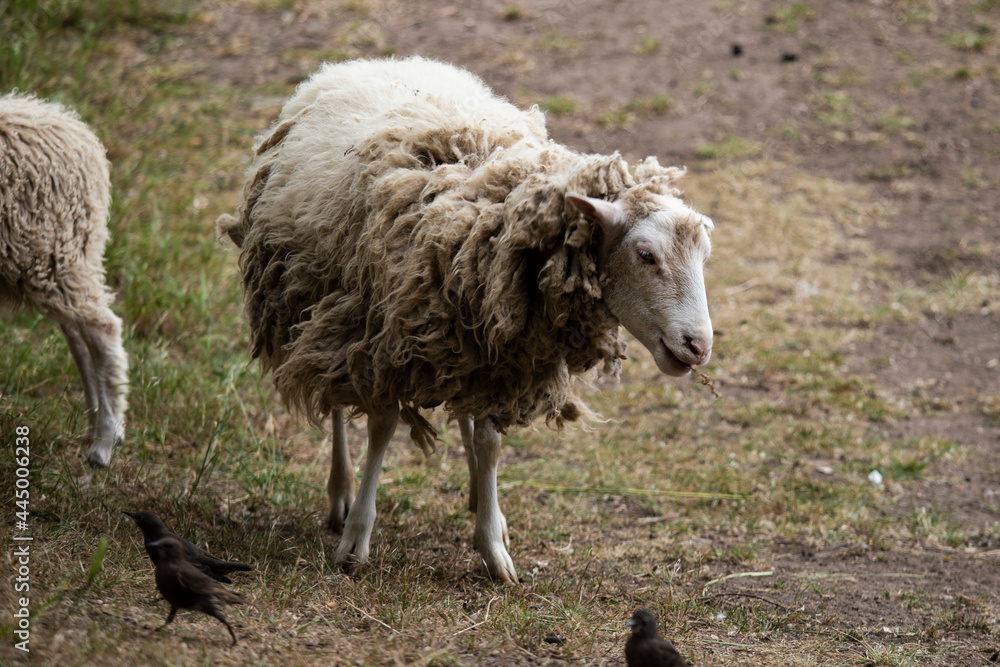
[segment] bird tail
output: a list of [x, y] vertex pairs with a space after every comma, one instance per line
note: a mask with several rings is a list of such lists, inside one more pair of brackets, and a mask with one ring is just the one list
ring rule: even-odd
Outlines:
[[220, 565], [214, 566], [218, 569], [223, 569], [228, 572], [241, 571], [251, 571], [254, 569], [252, 565], [237, 561], [223, 561]]
[[257, 604], [238, 593], [220, 586], [221, 590], [216, 591], [215, 594], [216, 599], [227, 604], [245, 604], [255, 608], [260, 608]]

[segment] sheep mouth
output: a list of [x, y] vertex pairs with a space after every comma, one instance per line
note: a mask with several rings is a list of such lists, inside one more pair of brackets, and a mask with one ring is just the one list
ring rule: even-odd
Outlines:
[[693, 369], [692, 365], [681, 360], [666, 344], [661, 338], [654, 357], [659, 369], [665, 374], [673, 376], [682, 376], [690, 373]]

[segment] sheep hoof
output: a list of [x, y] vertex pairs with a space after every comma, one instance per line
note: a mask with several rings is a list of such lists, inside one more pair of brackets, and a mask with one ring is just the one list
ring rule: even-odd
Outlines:
[[124, 439], [124, 427], [120, 423], [114, 430], [113, 436], [105, 435], [94, 440], [87, 454], [87, 461], [92, 465], [96, 467], [108, 467], [114, 448], [120, 445]]
[[518, 578], [512, 560], [507, 552], [503, 550], [499, 554], [485, 555], [481, 554], [483, 562], [491, 579], [498, 582], [508, 584], [518, 584]]
[[107, 467], [110, 462], [112, 451], [112, 445], [104, 446], [104, 447], [94, 444], [89, 450], [87, 454], [87, 461], [92, 465], [96, 467]]
[[492, 540], [486, 539], [474, 539], [474, 546], [481, 558], [491, 579], [504, 583], [515, 584], [519, 582], [512, 559], [502, 543], [496, 540]]
[[350, 574], [357, 574], [362, 567], [368, 563], [369, 545], [367, 540], [360, 540], [352, 539], [350, 535], [350, 526], [348, 526], [334, 557], [334, 562], [341, 567], [342, 570]]
[[359, 576], [363, 565], [363, 564], [353, 558], [336, 563], [336, 567], [347, 576], [354, 577]]
[[349, 577], [360, 577], [367, 567], [368, 563], [368, 559], [361, 560], [352, 554], [347, 558], [343, 560], [338, 560], [335, 564], [335, 568], [339, 569], [341, 572]]
[[329, 530], [336, 534], [342, 534], [348, 513], [350, 508], [350, 504], [347, 500], [343, 502], [336, 502], [332, 504], [326, 525]]

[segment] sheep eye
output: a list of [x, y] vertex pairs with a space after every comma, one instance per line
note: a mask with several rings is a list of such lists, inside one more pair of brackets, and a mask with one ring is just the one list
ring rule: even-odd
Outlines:
[[656, 261], [652, 253], [646, 250], [640, 249], [636, 251], [640, 259], [648, 265], [655, 265]]

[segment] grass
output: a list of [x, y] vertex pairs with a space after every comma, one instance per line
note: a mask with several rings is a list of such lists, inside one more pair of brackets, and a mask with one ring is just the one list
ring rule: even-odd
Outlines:
[[815, 8], [809, 3], [794, 3], [792, 4], [782, 4], [777, 6], [773, 13], [769, 18], [769, 22], [775, 30], [791, 34], [795, 34], [798, 30], [801, 22], [809, 20], [815, 15]]
[[[634, 340], [619, 384], [586, 395], [608, 422], [559, 434], [540, 427], [510, 434], [498, 483], [522, 583], [506, 588], [487, 582], [471, 544], [473, 522], [465, 508], [468, 482], [456, 428], [437, 413], [443, 452], [428, 464], [400, 433], [384, 464], [371, 565], [354, 578], [343, 575], [330, 562], [338, 540], [323, 530], [328, 437], [291, 419], [247, 357], [235, 253], [218, 248], [211, 226], [237, 199], [254, 135], [271, 121], [276, 107], [257, 103], [292, 93], [292, 82], [249, 88], [216, 85], [203, 67], [173, 50], [200, 21], [192, 4], [15, 1], [0, 9], [0, 90], [16, 86], [76, 107], [104, 141], [113, 165], [114, 199], [106, 270], [126, 329], [131, 385], [127, 438], [107, 470], [91, 470], [83, 461], [87, 422], [76, 372], [58, 329], [34, 313], [20, 313], [0, 328], [0, 434], [27, 424], [31, 429], [32, 649], [40, 661], [108, 665], [217, 663], [500, 664], [535, 661], [620, 662], [625, 620], [641, 604], [657, 611], [662, 629], [698, 664], [815, 664], [816, 656], [848, 655], [860, 664], [944, 664], [921, 647], [889, 643], [872, 627], [843, 634], [818, 606], [839, 593], [828, 561], [798, 578], [773, 566], [773, 545], [793, 543], [815, 550], [846, 548], [858, 558], [871, 558], [929, 540], [951, 549], [1000, 545], [996, 528], [968, 526], [928, 506], [899, 507], [908, 490], [939, 479], [971, 455], [959, 442], [932, 436], [885, 440], [878, 427], [938, 410], [918, 394], [901, 396], [850, 375], [845, 366], [852, 345], [873, 343], [874, 332], [855, 324], [902, 320], [923, 312], [974, 313], [1000, 289], [992, 275], [964, 272], [921, 286], [893, 287], [886, 298], [898, 308], [874, 309], [857, 276], [878, 276], [884, 265], [864, 237], [884, 216], [883, 204], [863, 186], [839, 182], [772, 159], [759, 142], [731, 135], [698, 148], [698, 158], [712, 161], [683, 180], [684, 195], [719, 224], [707, 273], [718, 343], [707, 371], [725, 396], [717, 401], [696, 381], [666, 379]], [[166, 618], [136, 531], [121, 509], [154, 508], [172, 528], [220, 555], [249, 559], [258, 568], [233, 584], [259, 606], [227, 611], [242, 641], [233, 651], [217, 621], [185, 612], [159, 635], [150, 634]], [[930, 605], [939, 633], [973, 633], [985, 643], [996, 639], [990, 611], [908, 587], [887, 601], [922, 613]], [[610, 112], [606, 127], [625, 127], [675, 108], [671, 97], [641, 96]], [[0, 661], [12, 657], [14, 591], [0, 584]], [[552, 33], [541, 46], [552, 53], [574, 55], [583, 45]], [[554, 115], [577, 113], [576, 98], [561, 95], [539, 103]], [[909, 117], [894, 108], [884, 118], [886, 134], [905, 133]], [[1000, 420], [997, 403], [985, 396], [975, 406], [989, 424]], [[10, 456], [0, 460], [0, 487], [12, 488], [16, 469]], [[355, 461], [362, 457], [363, 419], [348, 430]], [[349, 56], [328, 46], [322, 52], [296, 51], [294, 59]], [[139, 43], [146, 64], [132, 67], [126, 56]], [[812, 13], [791, 6], [788, 21], [807, 21]], [[843, 116], [841, 97], [819, 108]], [[880, 487], [866, 480], [874, 468], [885, 477]], [[0, 539], [10, 548], [12, 532], [4, 520]], [[375, 12], [368, 4], [352, 3], [349, 11]]]
[[957, 50], [966, 51], [983, 52], [990, 43], [990, 35], [975, 31], [966, 31], [949, 33], [944, 38], [945, 44]]
[[577, 110], [579, 104], [573, 96], [552, 96], [545, 98], [538, 103], [539, 108], [547, 114], [558, 116], [574, 114]]
[[759, 142], [734, 136], [728, 136], [718, 141], [705, 143], [699, 146], [696, 150], [698, 156], [707, 159], [724, 159], [754, 157], [761, 156], [765, 147]]
[[852, 98], [844, 92], [838, 91], [834, 92], [824, 92], [820, 94], [815, 102], [817, 108], [816, 117], [823, 124], [834, 129], [845, 130], [853, 127], [856, 113], [855, 104]]
[[634, 49], [637, 55], [650, 56], [656, 54], [660, 49], [660, 40], [650, 37], [643, 37]]
[[654, 116], [661, 116], [669, 112], [674, 106], [674, 99], [661, 93], [650, 97], [633, 98], [620, 107], [610, 109], [596, 114], [594, 120], [600, 127], [609, 130], [617, 130], [626, 129], [646, 118]]

